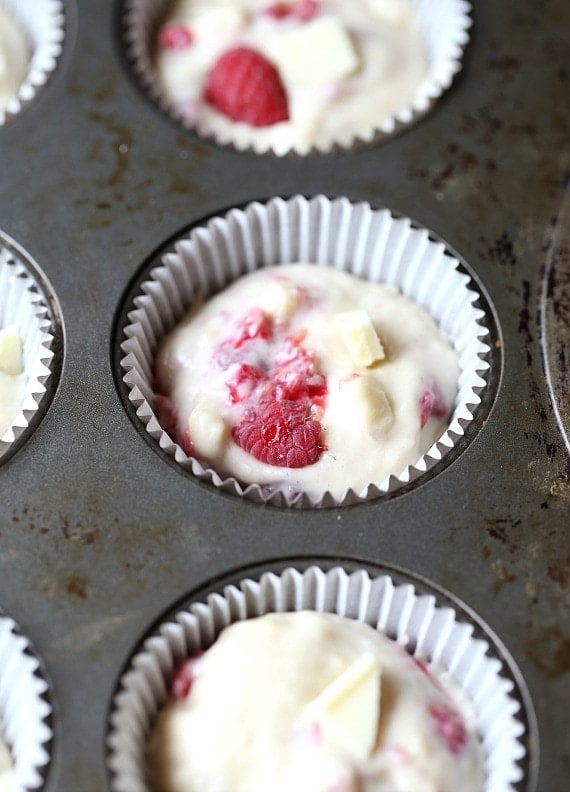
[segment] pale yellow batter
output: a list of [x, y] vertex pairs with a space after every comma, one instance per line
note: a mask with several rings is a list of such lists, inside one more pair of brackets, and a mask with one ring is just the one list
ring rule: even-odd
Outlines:
[[30, 57], [30, 48], [24, 32], [11, 13], [0, 3], [0, 111], [5, 111], [11, 99], [17, 95], [20, 87], [26, 76]]
[[390, 792], [482, 792], [484, 780], [482, 753], [470, 717], [441, 680], [416, 661], [401, 647], [367, 625], [335, 615], [303, 612], [291, 614], [272, 614], [236, 624], [224, 630], [212, 648], [193, 666], [190, 692], [185, 698], [171, 702], [160, 712], [148, 747], [154, 792]]
[[[388, 286], [370, 283], [333, 268], [310, 265], [291, 265], [262, 269], [241, 278], [186, 317], [164, 340], [157, 355], [158, 387], [169, 399], [177, 420], [174, 439], [181, 440], [188, 429], [195, 455], [223, 475], [293, 493], [300, 490], [316, 498], [329, 491], [340, 500], [350, 487], [359, 495], [371, 483], [380, 484], [388, 474], [398, 475], [421, 458], [443, 432], [453, 409], [459, 374], [457, 354], [442, 335], [433, 319], [421, 308]], [[317, 461], [297, 468], [268, 463], [235, 442], [235, 428], [275, 379], [274, 371], [288, 354], [295, 359], [310, 358], [313, 368], [307, 364], [317, 396], [308, 400], [310, 417], [321, 423], [321, 451]], [[282, 379], [287, 384], [298, 369], [295, 361]], [[239, 340], [244, 326], [256, 337]], [[318, 387], [326, 382], [326, 395]]]

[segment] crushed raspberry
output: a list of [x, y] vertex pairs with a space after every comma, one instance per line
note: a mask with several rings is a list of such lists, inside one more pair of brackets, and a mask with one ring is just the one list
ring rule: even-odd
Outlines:
[[298, 2], [294, 3], [293, 14], [296, 18], [302, 21], [309, 21], [315, 16], [319, 8], [319, 3], [315, 0], [298, 0]]
[[204, 95], [207, 101], [232, 120], [245, 122], [257, 127], [269, 126], [289, 119], [287, 96], [276, 67], [257, 51], [244, 47], [238, 47], [223, 54], [214, 65], [207, 78]]
[[276, 2], [262, 10], [264, 15], [276, 20], [292, 17], [300, 21], [309, 21], [316, 15], [319, 5], [318, 0], [297, 0], [297, 2]]
[[325, 377], [315, 371], [314, 353], [305, 349], [294, 338], [287, 338], [276, 354], [275, 359], [278, 366], [273, 376], [273, 381], [275, 385], [275, 396], [277, 400], [282, 401], [286, 400], [295, 401], [307, 400], [319, 406], [323, 406], [328, 392]]
[[318, 460], [325, 447], [320, 444], [321, 424], [310, 416], [310, 412], [307, 406], [301, 403], [288, 401], [277, 402], [270, 398], [265, 398], [256, 407], [245, 410], [242, 420], [232, 430], [232, 436], [236, 444], [259, 460], [272, 465], [291, 468], [298, 468], [313, 464]]
[[164, 27], [160, 32], [158, 41], [160, 48], [165, 49], [179, 51], [188, 47], [193, 43], [194, 37], [192, 31], [182, 25], [172, 24]]
[[286, 17], [290, 15], [292, 10], [291, 3], [279, 2], [271, 5], [263, 9], [263, 14], [274, 19], [281, 19]]
[[181, 435], [179, 443], [183, 450], [187, 456], [195, 456], [195, 448], [191, 438], [189, 429], [187, 427]]
[[195, 668], [197, 660], [204, 654], [201, 652], [190, 658], [180, 662], [174, 669], [170, 690], [170, 693], [173, 698], [178, 700], [185, 699], [189, 694], [193, 683], [196, 677]]
[[438, 733], [443, 737], [451, 753], [458, 755], [462, 752], [467, 743], [467, 732], [461, 717], [457, 711], [446, 705], [441, 703], [433, 703], [428, 706], [428, 711], [431, 717], [436, 721]]
[[244, 363], [235, 365], [234, 369], [228, 378], [225, 383], [229, 393], [229, 400], [231, 404], [236, 404], [241, 402], [250, 397], [255, 388], [262, 382], [266, 380], [266, 375], [259, 369], [253, 366]]
[[271, 333], [271, 318], [260, 308], [254, 306], [236, 327], [236, 332], [228, 340], [229, 344], [235, 349], [239, 349], [246, 343], [251, 340], [258, 339], [269, 340]]
[[431, 388], [426, 390], [421, 396], [419, 401], [420, 413], [420, 428], [424, 427], [431, 415], [439, 419], [444, 419], [448, 413], [448, 409], [445, 403], [442, 395], [438, 387], [434, 384]]

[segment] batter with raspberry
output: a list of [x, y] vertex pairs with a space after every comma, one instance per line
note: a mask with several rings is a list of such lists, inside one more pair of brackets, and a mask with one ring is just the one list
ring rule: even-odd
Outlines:
[[371, 483], [379, 484], [390, 474], [399, 475], [408, 465], [418, 461], [443, 432], [455, 401], [459, 372], [457, 356], [428, 313], [386, 285], [368, 283], [334, 268], [296, 264], [264, 268], [242, 277], [202, 305], [192, 310], [162, 342], [156, 361], [157, 414], [161, 425], [186, 452], [223, 476], [232, 476], [242, 483], [259, 483], [267, 494], [278, 489], [293, 497], [302, 491], [315, 500], [329, 492], [340, 501], [349, 489], [361, 495]]
[[473, 708], [450, 682], [407, 653], [405, 649], [368, 625], [335, 615], [307, 611], [296, 613], [276, 613], [236, 623], [226, 629], [207, 652], [182, 663], [175, 672], [169, 701], [158, 716], [149, 746], [150, 767], [155, 792], [362, 792], [480, 792], [484, 787], [483, 756], [473, 724]]
[[380, 124], [409, 105], [428, 68], [426, 54], [419, 24], [409, 0], [298, 0], [180, 0], [172, 5], [157, 38], [155, 64], [159, 87], [176, 112], [201, 133], [244, 149], [252, 146], [259, 152], [270, 148], [280, 155], [292, 149], [304, 154], [314, 146], [327, 150], [335, 143], [348, 146], [356, 136], [369, 140]]

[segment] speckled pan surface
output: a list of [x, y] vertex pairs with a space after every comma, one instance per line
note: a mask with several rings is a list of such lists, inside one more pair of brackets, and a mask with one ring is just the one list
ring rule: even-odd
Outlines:
[[[127, 75], [118, 34], [119, 4], [110, 0], [66, 2], [66, 34], [56, 72], [36, 99], [0, 130], [1, 226], [41, 267], [58, 298], [65, 326], [65, 359], [58, 393], [31, 437], [0, 469], [3, 497], [0, 512], [0, 607], [18, 622], [44, 662], [53, 687], [54, 744], [45, 792], [98, 792], [107, 788], [104, 742], [107, 712], [118, 674], [136, 643], [158, 616], [191, 591], [234, 570], [285, 558], [328, 557], [403, 567], [458, 595], [496, 632], [518, 664], [535, 705], [540, 736], [539, 792], [562, 792], [567, 777], [568, 615], [570, 489], [568, 482], [568, 244], [570, 233], [567, 205], [570, 109], [567, 102], [570, 7], [564, 0], [478, 1], [462, 73], [431, 114], [410, 130], [380, 146], [331, 157], [283, 160], [216, 149], [164, 118]], [[112, 338], [115, 312], [143, 264], [170, 239], [205, 217], [252, 200], [295, 194], [345, 196], [410, 217], [445, 240], [468, 264], [494, 307], [499, 331], [492, 366], [496, 395], [471, 443], [440, 474], [390, 499], [334, 510], [296, 512], [244, 502], [181, 474], [152, 450], [126, 414], [114, 383]]]

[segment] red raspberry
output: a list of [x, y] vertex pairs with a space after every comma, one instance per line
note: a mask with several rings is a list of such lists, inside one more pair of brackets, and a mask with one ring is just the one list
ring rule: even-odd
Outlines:
[[181, 50], [187, 48], [193, 43], [194, 37], [192, 31], [181, 25], [171, 24], [164, 27], [160, 32], [158, 41], [160, 48], [171, 50]]
[[307, 406], [301, 403], [286, 401], [278, 402], [271, 399], [264, 399], [258, 404], [257, 408], [245, 410], [242, 420], [231, 430], [235, 443], [259, 460], [268, 464], [291, 468], [298, 468], [313, 464], [317, 461], [325, 448], [320, 442], [321, 426], [319, 422], [311, 418]]
[[275, 357], [278, 367], [273, 376], [275, 384], [275, 395], [278, 400], [289, 400], [293, 401], [308, 400], [319, 406], [323, 406], [328, 391], [325, 377], [315, 371], [314, 353], [306, 350], [292, 338], [288, 338], [278, 351]]
[[257, 127], [268, 126], [289, 119], [287, 97], [278, 71], [266, 58], [256, 51], [245, 47], [238, 47], [223, 54], [215, 64], [207, 77], [204, 94], [205, 100], [234, 121], [242, 121]]
[[274, 19], [281, 19], [290, 15], [291, 13], [291, 4], [284, 2], [277, 2], [265, 8], [262, 13], [266, 16], [270, 17]]
[[191, 658], [182, 661], [174, 668], [170, 691], [171, 696], [175, 699], [184, 699], [189, 695], [192, 685], [196, 677], [195, 669], [196, 663], [204, 652], [199, 652]]
[[267, 7], [263, 10], [263, 14], [274, 19], [279, 20], [284, 18], [291, 17], [301, 21], [308, 21], [316, 15], [319, 3], [315, 0], [297, 0], [297, 2], [290, 3], [284, 2], [277, 2]]
[[293, 15], [298, 19], [302, 21], [310, 21], [316, 14], [319, 7], [317, 0], [299, 0], [294, 4], [293, 11]]
[[428, 389], [421, 395], [419, 403], [420, 409], [420, 426], [423, 428], [432, 414], [440, 420], [445, 418], [448, 413], [448, 408], [444, 402], [443, 397], [438, 387], [434, 384], [430, 389]]
[[195, 448], [191, 438], [189, 429], [187, 427], [182, 433], [179, 439], [179, 443], [183, 450], [187, 456], [195, 456]]
[[269, 316], [260, 308], [254, 307], [249, 312], [236, 327], [236, 333], [228, 340], [234, 349], [239, 349], [247, 342], [254, 339], [258, 339], [269, 340], [271, 333], [271, 321]]
[[237, 364], [225, 383], [229, 393], [229, 400], [231, 404], [236, 404], [248, 398], [256, 388], [258, 384], [266, 379], [265, 374], [257, 368], [248, 364]]
[[428, 706], [428, 711], [431, 717], [436, 721], [438, 734], [443, 737], [450, 752], [456, 755], [460, 754], [467, 744], [467, 733], [463, 722], [458, 712], [445, 704], [441, 703], [433, 703]]

